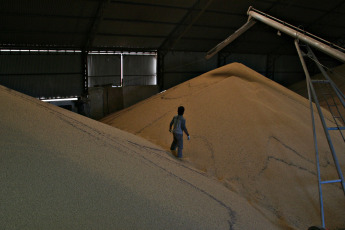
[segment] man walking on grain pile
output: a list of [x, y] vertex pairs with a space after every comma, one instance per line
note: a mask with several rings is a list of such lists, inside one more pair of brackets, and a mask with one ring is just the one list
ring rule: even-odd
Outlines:
[[[188, 140], [190, 140], [190, 137], [185, 124], [186, 122], [183, 116], [184, 112], [184, 108], [185, 107], [182, 106], [178, 107], [178, 115], [173, 117], [169, 127], [169, 131], [173, 133], [173, 141], [171, 145], [171, 150], [176, 150], [176, 146], [178, 149], [178, 153], [177, 157], [180, 158], [182, 158], [183, 141], [183, 131], [185, 132], [188, 137]], [[173, 130], [172, 128], [173, 126]]]

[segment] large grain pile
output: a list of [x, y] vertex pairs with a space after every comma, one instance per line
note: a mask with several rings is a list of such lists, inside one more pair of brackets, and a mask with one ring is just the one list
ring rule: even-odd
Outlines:
[[[191, 141], [185, 140], [184, 156], [186, 164], [191, 164], [224, 184], [229, 190], [238, 194], [247, 200], [272, 223], [283, 229], [304, 229], [313, 224], [320, 224], [316, 169], [310, 114], [309, 103], [306, 99], [291, 91], [279, 85], [241, 64], [234, 63], [209, 72], [152, 97], [129, 108], [104, 118], [103, 122], [142, 137], [168, 150], [172, 140], [172, 135], [167, 130], [172, 117], [176, 114], [178, 106], [182, 105], [186, 108], [185, 112], [186, 124], [191, 136]], [[345, 198], [340, 186], [332, 184], [324, 187], [326, 223], [329, 228], [336, 228], [345, 227]], [[323, 179], [332, 179], [337, 176], [321, 126], [318, 121], [317, 131]], [[344, 142], [336, 135], [332, 135], [344, 171], [345, 163]]]
[[205, 176], [200, 172], [184, 165], [179, 161], [172, 158], [162, 149], [141, 138], [60, 108], [40, 101], [1, 86], [0, 88], [0, 229], [12, 230], [19, 229], [58, 229], [84, 230], [89, 229], [216, 229], [279, 229], [280, 225], [271, 222], [264, 211], [258, 210], [243, 198], [225, 188], [216, 181]]

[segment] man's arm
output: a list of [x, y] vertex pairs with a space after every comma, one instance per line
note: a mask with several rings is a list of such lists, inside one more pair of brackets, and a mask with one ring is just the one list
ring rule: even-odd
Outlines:
[[171, 133], [172, 126], [174, 122], [174, 118], [173, 118], [169, 126], [169, 130]]
[[189, 140], [189, 136], [190, 136], [186, 127], [186, 123], [185, 125], [186, 121], [184, 120], [181, 125], [183, 126], [181, 127], [184, 132], [185, 132], [188, 137]]

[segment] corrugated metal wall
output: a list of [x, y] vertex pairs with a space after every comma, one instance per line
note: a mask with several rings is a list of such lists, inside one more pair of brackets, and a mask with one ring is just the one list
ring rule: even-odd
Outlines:
[[[156, 71], [157, 56], [155, 55], [137, 54], [139, 55], [131, 54], [88, 54], [88, 77], [89, 81], [88, 86], [90, 87], [106, 85], [120, 86], [147, 85], [157, 85], [156, 76]], [[122, 79], [121, 76], [121, 69], [122, 71]], [[122, 56], [122, 62], [120, 61]]]
[[[37, 51], [25, 51], [0, 51], [0, 84], [10, 88], [34, 97], [43, 98], [71, 97], [83, 95], [85, 81], [83, 74], [83, 58], [81, 52], [61, 52], [51, 51], [47, 52]], [[138, 85], [157, 85], [156, 63], [157, 55], [138, 54], [140, 55], [126, 54], [89, 54], [87, 58], [88, 72], [88, 86], [93, 87], [99, 85], [129, 86]], [[123, 79], [121, 79], [121, 68], [123, 75]], [[124, 59], [121, 63], [121, 55]]]
[[[0, 84], [13, 89], [35, 97], [44, 98], [68, 97], [79, 96], [83, 93], [85, 85], [85, 80], [83, 74], [83, 58], [81, 52], [10, 52], [0, 51]], [[114, 53], [112, 54], [88, 54], [88, 86], [93, 87], [99, 85], [130, 86], [147, 85], [157, 85], [157, 74], [156, 72], [157, 56], [151, 53], [139, 53], [135, 55], [131, 53]], [[217, 58], [206, 61], [204, 58], [205, 53], [201, 52], [170, 52], [165, 56], [164, 67], [163, 89], [168, 89], [178, 84], [216, 68], [219, 64]], [[273, 67], [274, 75], [272, 79], [284, 85], [288, 85], [304, 77], [298, 59], [294, 56], [279, 56], [274, 58]], [[255, 54], [230, 54], [223, 58], [223, 64], [230, 63], [236, 61], [244, 64], [258, 72], [266, 76], [268, 69], [268, 56]], [[123, 77], [121, 80], [121, 71]]]
[[88, 86], [91, 87], [112, 84], [110, 85], [117, 86], [121, 86], [121, 55], [110, 54], [89, 54], [88, 57]]
[[149, 85], [157, 85], [156, 76], [156, 66], [157, 60], [156, 56], [152, 55], [139, 55], [141, 56], [133, 55], [124, 55], [123, 62], [123, 86]]
[[84, 85], [83, 87], [84, 81], [82, 71], [82, 60], [81, 53], [59, 53], [55, 52], [51, 53], [43, 52], [0, 52], [0, 84], [10, 88], [16, 90], [34, 97], [44, 98], [57, 97], [68, 97], [79, 96], [83, 93]]

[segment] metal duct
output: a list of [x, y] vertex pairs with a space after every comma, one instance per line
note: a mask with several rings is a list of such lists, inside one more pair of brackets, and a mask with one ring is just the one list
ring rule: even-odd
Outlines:
[[345, 50], [341, 47], [339, 47], [327, 41], [300, 29], [273, 17], [250, 7], [248, 10], [249, 19], [243, 26], [225, 40], [209, 51], [205, 57], [207, 59], [209, 59], [217, 53], [227, 45], [229, 44], [255, 24], [255, 20], [259, 21], [272, 27], [278, 30], [313, 47], [345, 63], [345, 53], [344, 53], [330, 46], [336, 47], [340, 49]]
[[248, 12], [248, 15], [253, 18], [274, 28], [282, 32], [311, 46], [335, 58], [345, 63], [345, 55], [344, 53], [337, 50], [322, 42], [302, 33], [279, 22], [269, 18], [266, 16], [255, 11], [251, 8], [250, 8]]

